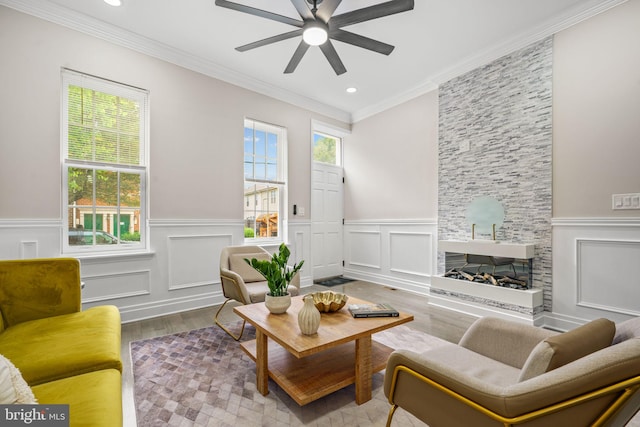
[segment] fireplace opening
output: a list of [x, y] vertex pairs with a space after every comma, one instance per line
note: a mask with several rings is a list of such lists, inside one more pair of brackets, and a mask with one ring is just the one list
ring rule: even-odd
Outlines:
[[445, 272], [444, 277], [471, 282], [497, 286], [514, 289], [531, 289], [532, 285], [533, 263], [533, 259], [520, 259], [514, 258], [472, 254], [466, 254], [450, 252], [445, 252]]

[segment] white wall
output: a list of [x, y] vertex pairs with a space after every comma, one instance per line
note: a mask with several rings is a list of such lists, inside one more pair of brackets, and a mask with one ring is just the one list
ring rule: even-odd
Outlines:
[[620, 320], [640, 315], [640, 276], [635, 273], [640, 256], [640, 210], [612, 210], [612, 194], [640, 192], [640, 53], [640, 0], [631, 0], [604, 13], [557, 34], [554, 41], [554, 79], [553, 224], [553, 310], [547, 316], [547, 324], [565, 329], [598, 317]]
[[[1, 97], [0, 117], [0, 259], [61, 256], [61, 229], [60, 100], [61, 89], [60, 72], [63, 67], [150, 90], [150, 253], [142, 256], [81, 258], [82, 275], [86, 285], [83, 296], [86, 305], [113, 303], [120, 307], [125, 321], [222, 302], [218, 272], [219, 249], [223, 246], [242, 243], [243, 119], [247, 117], [284, 126], [288, 129], [289, 165], [289, 214], [293, 204], [310, 209], [310, 179], [311, 121], [316, 120], [347, 129], [347, 124], [238, 87], [52, 23], [0, 6]], [[296, 217], [289, 224], [289, 241], [303, 246], [293, 249], [295, 259], [309, 258], [307, 218]], [[303, 270], [302, 283], [310, 283], [310, 274]]]
[[346, 220], [397, 219], [431, 219], [437, 217], [437, 205], [438, 109], [438, 91], [432, 91], [405, 103], [353, 124], [351, 133], [344, 148], [345, 186], [345, 216]]
[[640, 0], [632, 0], [557, 34], [554, 40], [553, 120], [554, 124], [553, 179], [553, 215], [557, 218], [596, 217], [640, 217], [639, 210], [612, 210], [612, 194], [621, 193], [640, 192], [640, 119], [640, 4]]
[[347, 138], [344, 149], [345, 185], [344, 274], [349, 277], [367, 280], [427, 295], [432, 275], [436, 273], [437, 239], [438, 91], [431, 91], [412, 100], [353, 124], [351, 135]]

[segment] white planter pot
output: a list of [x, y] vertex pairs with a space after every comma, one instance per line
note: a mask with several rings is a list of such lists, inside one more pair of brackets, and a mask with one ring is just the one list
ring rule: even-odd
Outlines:
[[269, 310], [273, 314], [280, 314], [285, 313], [291, 304], [291, 294], [286, 294], [285, 296], [281, 296], [273, 297], [267, 293], [265, 297], [265, 305]]

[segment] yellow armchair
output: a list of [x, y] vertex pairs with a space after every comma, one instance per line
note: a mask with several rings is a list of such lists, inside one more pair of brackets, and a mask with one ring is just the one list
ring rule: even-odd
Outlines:
[[121, 355], [121, 330], [120, 313], [115, 306], [100, 306], [82, 310], [81, 299], [80, 265], [78, 260], [69, 258], [0, 261], [0, 353], [12, 362], [20, 371], [39, 403], [44, 404], [70, 404], [70, 426], [110, 426], [122, 424]]
[[0, 331], [23, 322], [81, 311], [81, 287], [79, 261], [73, 258], [60, 259], [16, 260], [0, 262], [0, 309], [2, 313], [2, 323]]

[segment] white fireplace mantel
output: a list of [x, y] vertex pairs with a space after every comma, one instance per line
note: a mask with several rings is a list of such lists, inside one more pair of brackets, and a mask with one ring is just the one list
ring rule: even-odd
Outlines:
[[466, 254], [471, 254], [513, 258], [520, 259], [529, 259], [534, 257], [535, 248], [535, 244], [519, 244], [499, 241], [479, 240], [460, 241], [452, 240], [440, 240], [438, 246], [438, 251]]
[[[467, 313], [476, 316], [485, 316], [490, 315], [523, 321], [530, 324], [538, 325], [542, 322], [543, 290], [538, 288], [519, 290], [439, 276], [433, 276], [431, 281], [429, 304]], [[535, 244], [524, 244], [499, 241], [475, 240], [466, 241], [440, 240], [437, 249], [442, 252], [464, 254], [469, 254], [521, 259], [534, 259]]]

